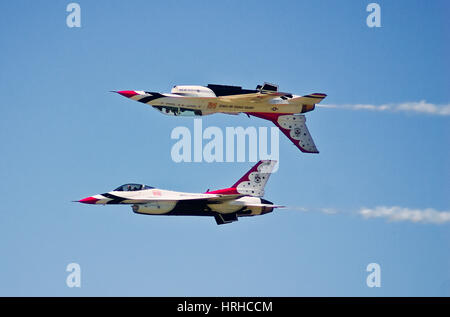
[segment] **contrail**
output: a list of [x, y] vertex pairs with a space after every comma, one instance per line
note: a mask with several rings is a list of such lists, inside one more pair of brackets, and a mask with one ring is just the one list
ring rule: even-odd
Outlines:
[[416, 102], [392, 103], [379, 105], [367, 104], [344, 104], [340, 105], [332, 104], [321, 104], [315, 105], [318, 107], [335, 109], [356, 110], [365, 110], [383, 112], [381, 111], [400, 112], [421, 113], [442, 116], [450, 116], [450, 104], [441, 104], [441, 105], [429, 103], [424, 100], [420, 100], [422, 101]]
[[450, 223], [450, 211], [438, 211], [434, 209], [430, 208], [422, 209], [412, 209], [396, 206], [389, 207], [383, 206], [379, 206], [373, 209], [369, 208], [361, 208], [358, 213], [367, 219], [370, 218], [385, 218], [389, 221], [407, 221], [415, 223], [426, 223], [439, 224]]
[[[390, 222], [404, 222], [436, 224], [443, 224], [450, 223], [450, 211], [438, 211], [432, 208], [418, 209], [414, 209], [397, 206], [378, 206], [374, 208], [361, 207], [356, 213], [366, 219], [383, 218]], [[288, 210], [306, 212], [318, 212], [330, 215], [333, 214], [345, 214], [347, 213], [335, 208], [313, 208], [294, 206], [288, 206], [284, 209]], [[352, 213], [351, 211], [346, 214]]]
[[340, 213], [340, 211], [334, 208], [310, 208], [298, 206], [287, 206], [282, 209], [288, 210], [306, 212], [318, 212], [326, 214], [335, 214]]

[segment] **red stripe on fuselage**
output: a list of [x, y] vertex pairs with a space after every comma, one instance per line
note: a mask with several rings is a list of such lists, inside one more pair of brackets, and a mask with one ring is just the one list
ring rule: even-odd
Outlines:
[[213, 194], [230, 195], [234, 195], [239, 194], [236, 189], [237, 188], [225, 188], [227, 189], [222, 189], [211, 191], [206, 192], [205, 194]]

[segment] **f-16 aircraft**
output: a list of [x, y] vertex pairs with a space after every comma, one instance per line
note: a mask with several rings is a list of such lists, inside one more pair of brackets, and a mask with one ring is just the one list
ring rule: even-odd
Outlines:
[[197, 216], [213, 216], [218, 225], [239, 221], [238, 217], [261, 215], [272, 212], [274, 208], [282, 207], [262, 198], [264, 194], [264, 188], [276, 163], [274, 160], [261, 160], [231, 187], [202, 193], [189, 193], [158, 189], [147, 185], [137, 184], [127, 184], [120, 186], [113, 191], [88, 197], [77, 201], [81, 203], [106, 205], [113, 204], [125, 204], [132, 205], [132, 211], [139, 214], [154, 215]]
[[319, 103], [325, 98], [327, 94], [317, 93], [302, 96], [279, 92], [277, 85], [266, 83], [262, 85], [258, 85], [255, 90], [243, 89], [239, 86], [233, 86], [210, 84], [206, 86], [174, 86], [170, 93], [163, 93], [132, 90], [114, 91], [126, 97], [149, 105], [167, 115], [182, 116], [201, 116], [215, 113], [236, 114], [243, 113], [271, 121], [303, 152], [310, 153], [319, 153], [306, 125], [306, 117], [302, 114], [315, 109], [315, 105]]

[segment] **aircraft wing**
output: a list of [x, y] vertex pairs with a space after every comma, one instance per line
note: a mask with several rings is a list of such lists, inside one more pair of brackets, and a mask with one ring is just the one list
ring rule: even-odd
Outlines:
[[303, 152], [308, 153], [320, 153], [317, 149], [306, 125], [306, 119], [304, 115], [288, 115], [272, 113], [247, 113], [247, 114], [264, 119], [271, 121], [291, 140], [291, 142]]
[[278, 92], [262, 93], [256, 93], [243, 94], [233, 95], [216, 97], [221, 101], [228, 102], [264, 102], [273, 99], [277, 97], [292, 95], [290, 94]]
[[121, 203], [130, 204], [145, 204], [150, 202], [161, 201], [186, 201], [193, 200], [197, 201], [202, 200], [212, 204], [234, 199], [244, 196], [239, 194], [233, 195], [209, 194], [200, 195], [195, 197], [189, 196], [165, 197], [164, 196], [160, 197], [155, 197], [141, 198], [143, 197], [135, 198], [125, 198]]
[[246, 195], [238, 194], [234, 194], [220, 195], [219, 193], [218, 197], [213, 197], [206, 199], [209, 201], [207, 202], [216, 203], [220, 203], [229, 200], [237, 199]]

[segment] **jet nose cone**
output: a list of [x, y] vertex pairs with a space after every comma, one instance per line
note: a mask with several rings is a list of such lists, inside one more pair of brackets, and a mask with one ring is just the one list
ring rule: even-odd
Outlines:
[[130, 98], [136, 95], [137, 95], [139, 94], [134, 91], [126, 90], [122, 91], [114, 91], [117, 93], [127, 98]]
[[95, 204], [98, 200], [99, 202], [99, 199], [92, 197], [89, 197], [82, 199], [77, 202], [88, 204]]

